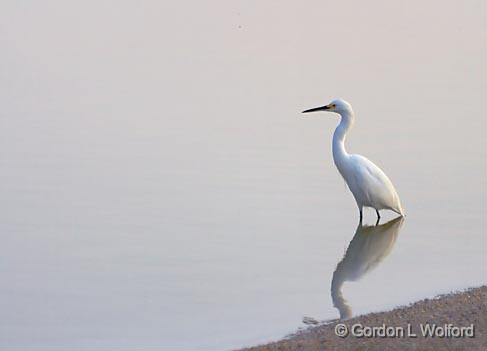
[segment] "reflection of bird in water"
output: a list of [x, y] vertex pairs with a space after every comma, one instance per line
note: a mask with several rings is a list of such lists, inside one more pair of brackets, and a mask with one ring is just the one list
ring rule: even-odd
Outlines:
[[374, 269], [390, 252], [394, 245], [403, 221], [403, 217], [399, 217], [384, 224], [376, 226], [363, 226], [361, 223], [357, 228], [356, 233], [351, 241], [343, 258], [337, 265], [333, 275], [331, 287], [331, 294], [334, 306], [339, 310], [341, 319], [346, 319], [352, 317], [352, 309], [344, 297], [341, 290], [343, 285], [346, 281], [356, 281], [363, 277], [366, 273]]

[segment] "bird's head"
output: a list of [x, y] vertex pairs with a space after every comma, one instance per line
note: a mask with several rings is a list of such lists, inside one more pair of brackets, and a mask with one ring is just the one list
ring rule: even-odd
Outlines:
[[306, 110], [301, 113], [305, 113], [321, 111], [325, 111], [339, 113], [339, 114], [346, 113], [352, 113], [353, 111], [351, 106], [349, 103], [342, 99], [335, 99], [327, 105], [319, 107]]

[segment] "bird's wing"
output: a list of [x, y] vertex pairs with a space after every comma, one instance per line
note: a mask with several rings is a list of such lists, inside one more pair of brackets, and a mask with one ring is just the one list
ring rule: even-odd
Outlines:
[[363, 196], [368, 199], [382, 202], [385, 205], [389, 205], [395, 201], [396, 193], [392, 183], [384, 172], [372, 162], [366, 158], [360, 155], [352, 155], [354, 170], [354, 179], [357, 184], [360, 184], [360, 187], [363, 192]]
[[388, 186], [389, 184], [393, 185], [392, 184], [384, 172], [376, 165], [372, 162], [366, 158], [360, 155], [352, 155], [354, 160], [353, 164], [355, 168], [355, 172], [357, 179], [366, 184], [372, 186]]

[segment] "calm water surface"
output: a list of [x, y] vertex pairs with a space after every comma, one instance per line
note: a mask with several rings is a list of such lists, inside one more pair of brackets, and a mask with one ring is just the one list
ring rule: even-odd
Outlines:
[[[485, 212], [487, 160], [484, 103], [487, 87], [485, 5], [468, 1], [460, 11], [455, 3], [441, 3], [442, 13], [430, 4], [400, 8], [372, 2], [358, 9], [342, 3], [325, 22], [321, 13], [330, 8], [319, 2], [302, 7], [279, 4], [278, 8], [258, 2], [221, 2], [212, 6], [195, 3], [191, 9], [147, 2], [138, 7], [108, 1], [102, 5], [79, 4], [75, 7], [50, 1], [36, 5], [5, 4], [0, 12], [3, 24], [0, 90], [1, 191], [0, 300], [0, 348], [7, 350], [130, 350], [139, 349], [190, 350], [225, 350], [277, 339], [302, 326], [303, 316], [323, 320], [387, 309], [441, 293], [487, 283]], [[339, 117], [326, 114], [303, 118], [299, 112], [339, 96], [351, 101], [358, 119], [347, 143], [348, 151], [364, 154], [383, 168], [395, 184], [408, 216], [402, 221], [385, 212], [380, 226], [374, 228], [375, 212], [366, 212], [364, 227], [358, 226], [358, 211], [331, 159], [331, 136]]]

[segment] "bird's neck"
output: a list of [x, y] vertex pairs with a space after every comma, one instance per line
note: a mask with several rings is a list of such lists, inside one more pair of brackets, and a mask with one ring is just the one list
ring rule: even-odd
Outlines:
[[347, 133], [352, 127], [354, 122], [354, 116], [352, 111], [348, 111], [340, 113], [341, 117], [341, 120], [334, 133], [333, 138], [332, 150], [333, 152], [333, 157], [336, 165], [340, 168], [341, 161], [347, 158], [349, 155], [346, 150], [345, 145], [345, 141]]

